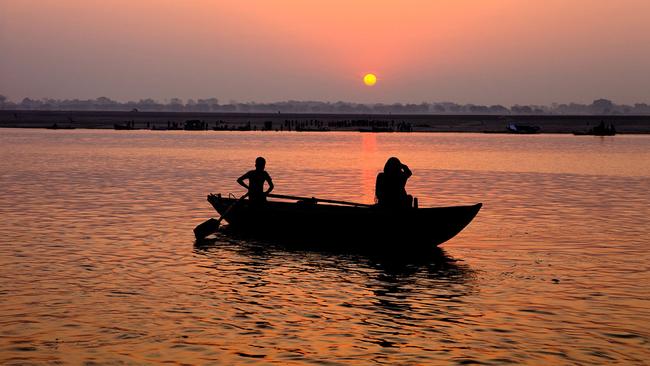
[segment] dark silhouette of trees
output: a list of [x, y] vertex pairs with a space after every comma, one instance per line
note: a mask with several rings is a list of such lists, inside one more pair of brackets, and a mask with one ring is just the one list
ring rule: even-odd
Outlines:
[[272, 103], [242, 102], [231, 101], [226, 104], [220, 104], [218, 98], [189, 99], [185, 102], [179, 98], [172, 98], [165, 102], [159, 102], [150, 98], [137, 101], [119, 102], [103, 96], [95, 99], [66, 99], [62, 100], [47, 98], [39, 99], [25, 98], [17, 103], [11, 101], [6, 96], [0, 95], [0, 109], [7, 110], [61, 110], [134, 111], [217, 112], [237, 112], [248, 113], [255, 112], [278, 113], [328, 113], [389, 114], [451, 114], [502, 115], [591, 115], [650, 114], [650, 106], [646, 103], [638, 103], [631, 105], [619, 105], [607, 99], [598, 99], [589, 104], [559, 104], [555, 103], [549, 106], [525, 105], [514, 105], [509, 108], [502, 105], [493, 105], [459, 104], [450, 102], [418, 103], [396, 103], [388, 104], [380, 103], [368, 104], [339, 101], [335, 102], [305, 101], [292, 100]]

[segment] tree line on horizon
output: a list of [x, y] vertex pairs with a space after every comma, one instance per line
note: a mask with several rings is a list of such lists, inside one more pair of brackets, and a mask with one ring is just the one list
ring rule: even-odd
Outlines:
[[494, 115], [650, 115], [650, 106], [646, 103], [637, 103], [633, 105], [618, 104], [606, 99], [598, 99], [589, 104], [581, 104], [577, 103], [544, 105], [516, 105], [508, 107], [501, 105], [458, 104], [451, 102], [438, 102], [413, 104], [391, 103], [367, 103], [304, 101], [288, 101], [268, 103], [248, 102], [230, 102], [222, 105], [217, 98], [183, 100], [179, 98], [173, 98], [163, 103], [152, 99], [142, 99], [138, 101], [121, 102], [105, 97], [93, 99], [55, 99], [49, 98], [37, 99], [25, 98], [19, 102], [14, 102], [0, 94], [0, 110], [91, 111], [132, 111], [155, 112], [216, 112], [249, 113], [255, 112], [270, 113], [318, 113], [373, 114], [471, 114]]

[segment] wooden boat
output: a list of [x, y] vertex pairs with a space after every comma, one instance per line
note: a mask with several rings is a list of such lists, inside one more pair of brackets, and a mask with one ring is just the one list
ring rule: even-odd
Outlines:
[[587, 131], [573, 131], [573, 135], [583, 135], [604, 136], [612, 136], [616, 135], [616, 130], [613, 124], [606, 125], [602, 121], [600, 124], [592, 128]]
[[[481, 203], [469, 206], [442, 207], [436, 208], [408, 208], [397, 210], [382, 209], [377, 206], [311, 198], [283, 202], [270, 200], [260, 207], [252, 206], [248, 199], [227, 198], [210, 194], [207, 199], [229, 224], [227, 230], [247, 236], [269, 238], [275, 238], [309, 244], [325, 243], [334, 246], [339, 245], [378, 248], [389, 244], [392, 249], [420, 248], [424, 249], [431, 248], [451, 239], [467, 226], [477, 214], [481, 207]], [[303, 197], [272, 195], [268, 197], [286, 197], [299, 198]]]
[[540, 127], [538, 126], [533, 126], [518, 124], [508, 124], [510, 125], [506, 126], [506, 130], [510, 133], [519, 134], [536, 134], [540, 132]]

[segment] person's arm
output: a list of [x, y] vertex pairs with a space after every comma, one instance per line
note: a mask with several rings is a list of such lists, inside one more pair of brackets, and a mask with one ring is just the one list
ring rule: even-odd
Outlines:
[[409, 169], [407, 165], [403, 164], [402, 163], [402, 168], [404, 172], [406, 178], [408, 179], [412, 174], [411, 170]]
[[249, 186], [243, 181], [249, 178], [249, 174], [248, 172], [246, 173], [237, 179], [237, 183], [239, 184], [248, 190], [249, 188]]
[[267, 172], [266, 176], [266, 180], [269, 186], [268, 190], [264, 193], [268, 195], [274, 188], [274, 185], [271, 178], [269, 174]]

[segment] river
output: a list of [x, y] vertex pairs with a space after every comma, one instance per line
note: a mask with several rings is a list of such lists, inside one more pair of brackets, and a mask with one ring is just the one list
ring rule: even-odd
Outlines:
[[[615, 137], [431, 133], [406, 134], [261, 132], [214, 132], [0, 129], [0, 363], [151, 364], [448, 364], [646, 364], [650, 353], [650, 136], [620, 135]], [[211, 246], [194, 246], [192, 227], [216, 214], [204, 198], [208, 192], [243, 195], [235, 180], [263, 155], [278, 193], [373, 203], [374, 179], [388, 157], [397, 156], [415, 172], [406, 189], [419, 199], [420, 207], [484, 203], [479, 215], [461, 234], [441, 246], [441, 253], [395, 260], [362, 253], [303, 250], [272, 243], [239, 240], [221, 234]]]

